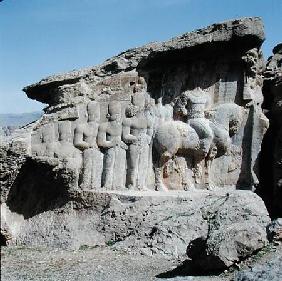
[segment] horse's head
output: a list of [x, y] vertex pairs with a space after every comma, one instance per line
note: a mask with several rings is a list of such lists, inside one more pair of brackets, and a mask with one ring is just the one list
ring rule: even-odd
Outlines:
[[206, 115], [210, 120], [214, 123], [220, 124], [223, 128], [229, 132], [229, 136], [231, 137], [235, 135], [239, 130], [241, 127], [243, 119], [244, 111], [243, 107], [240, 106], [234, 103], [225, 103], [227, 104], [222, 104], [209, 111]]
[[234, 136], [238, 132], [241, 127], [243, 119], [244, 110], [243, 107], [240, 106], [236, 104], [229, 104], [227, 108], [226, 108], [229, 112], [228, 116], [229, 118], [229, 133], [230, 137]]

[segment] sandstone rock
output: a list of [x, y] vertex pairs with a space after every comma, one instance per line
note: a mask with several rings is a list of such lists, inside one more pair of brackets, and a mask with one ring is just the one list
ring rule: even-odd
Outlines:
[[65, 84], [71, 85], [85, 79], [95, 80], [98, 82], [103, 77], [110, 76], [117, 72], [127, 72], [141, 65], [146, 64], [154, 58], [169, 55], [173, 50], [178, 51], [188, 49], [194, 50], [194, 47], [203, 46], [200, 52], [205, 50], [205, 46], [210, 44], [211, 49], [225, 45], [224, 47], [235, 45], [245, 50], [260, 46], [265, 39], [262, 19], [254, 17], [255, 18], [246, 18], [214, 24], [206, 28], [200, 29], [193, 32], [187, 33], [163, 43], [152, 43], [142, 47], [134, 48], [124, 52], [117, 56], [107, 60], [102, 64], [97, 67], [73, 71], [65, 74], [50, 76], [33, 85], [27, 86], [24, 90], [30, 98], [35, 99], [44, 103], [53, 104], [57, 104], [57, 96], [59, 93], [54, 90]]
[[1, 203], [6, 202], [8, 197], [9, 192], [11, 188], [15, 182], [23, 164], [24, 164], [28, 155], [30, 155], [30, 144], [31, 132], [33, 124], [27, 126], [20, 129], [16, 129], [11, 135], [5, 135], [0, 141], [0, 173], [1, 195]]
[[7, 206], [6, 203], [1, 203], [1, 246], [5, 246], [7, 245], [14, 244], [15, 243], [15, 239], [20, 231], [21, 226], [24, 221], [24, 217], [23, 216], [16, 213], [11, 212]]

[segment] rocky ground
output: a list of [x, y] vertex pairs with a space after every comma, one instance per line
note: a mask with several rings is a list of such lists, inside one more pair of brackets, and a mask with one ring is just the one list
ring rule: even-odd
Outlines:
[[[258, 253], [253, 257], [241, 263], [237, 267], [224, 272], [211, 275], [203, 275], [192, 270], [189, 270], [189, 262], [185, 264], [185, 271], [180, 260], [178, 263], [158, 258], [136, 255], [130, 255], [124, 252], [114, 250], [110, 246], [93, 248], [83, 247], [75, 251], [71, 250], [17, 247], [1, 247], [1, 281], [41, 280], [51, 281], [52, 280], [72, 280], [119, 281], [164, 280], [168, 279], [172, 281], [201, 280], [201, 281], [212, 280], [218, 281], [237, 280], [269, 280], [274, 281], [279, 280], [279, 276], [273, 276], [281, 273], [282, 245], [271, 245]], [[243, 273], [238, 274], [238, 269]]]

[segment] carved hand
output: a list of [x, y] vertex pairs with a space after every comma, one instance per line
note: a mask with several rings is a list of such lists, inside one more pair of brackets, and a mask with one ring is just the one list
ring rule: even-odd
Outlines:
[[133, 144], [137, 142], [138, 140], [138, 138], [137, 137], [133, 137], [129, 139], [124, 139], [124, 142], [128, 144]]
[[121, 141], [120, 146], [121, 148], [127, 150], [128, 148], [128, 147], [125, 143]]
[[81, 150], [84, 150], [89, 148], [91, 146], [86, 142], [83, 142], [75, 144], [75, 147]]

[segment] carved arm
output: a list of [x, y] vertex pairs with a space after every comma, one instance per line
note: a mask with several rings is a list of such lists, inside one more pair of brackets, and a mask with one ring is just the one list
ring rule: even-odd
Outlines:
[[151, 120], [148, 121], [147, 134], [148, 140], [148, 144], [150, 144], [153, 136], [153, 122], [152, 124]]
[[82, 150], [84, 150], [90, 147], [90, 145], [86, 142], [83, 140], [84, 132], [84, 126], [79, 125], [75, 128], [74, 135], [74, 146], [79, 149]]
[[123, 140], [127, 143], [133, 143], [137, 141], [137, 137], [131, 134], [130, 133], [130, 122], [126, 121], [123, 122], [122, 136]]
[[106, 134], [106, 127], [102, 125], [101, 124], [98, 131], [98, 135], [97, 140], [98, 146], [106, 148], [110, 148], [114, 146], [116, 146], [114, 145], [116, 144], [111, 141], [107, 141]]

